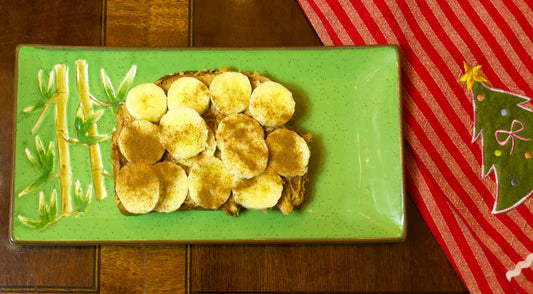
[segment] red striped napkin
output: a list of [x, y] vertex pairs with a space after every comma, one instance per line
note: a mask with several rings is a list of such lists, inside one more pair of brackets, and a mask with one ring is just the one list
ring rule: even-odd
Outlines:
[[397, 0], [353, 1], [345, 0], [298, 0], [301, 6], [324, 44], [328, 46], [341, 45], [394, 44], [399, 46], [402, 56], [403, 129], [408, 151], [405, 157], [407, 191], [445, 253], [469, 290], [474, 293], [533, 293], [533, 198], [507, 213], [492, 214], [496, 196], [496, 180], [494, 176], [482, 178], [482, 147], [480, 142], [473, 142], [474, 114], [471, 94], [459, 80], [465, 72], [463, 61], [473, 66], [482, 65], [482, 73], [493, 87], [529, 97], [533, 97], [533, 2], [529, 0], [462, 0]]

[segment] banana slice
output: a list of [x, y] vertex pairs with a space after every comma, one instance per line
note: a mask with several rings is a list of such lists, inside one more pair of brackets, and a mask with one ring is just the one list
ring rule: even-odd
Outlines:
[[156, 125], [144, 120], [135, 120], [126, 124], [121, 130], [118, 140], [120, 150], [123, 155], [129, 162], [140, 161], [152, 164], [160, 160], [163, 155], [165, 150], [159, 140], [159, 129]]
[[223, 119], [218, 126], [216, 134], [217, 144], [221, 152], [221, 159], [232, 174], [241, 179], [248, 179], [256, 176], [262, 173], [266, 168], [268, 161], [268, 149], [264, 137], [264, 131], [257, 121], [244, 114], [234, 114]]
[[206, 149], [197, 155], [190, 158], [181, 159], [177, 159], [178, 162], [183, 165], [188, 167], [192, 166], [195, 162], [199, 161], [205, 158], [214, 156], [216, 150], [217, 144], [216, 146], [215, 136], [214, 132], [208, 127], [208, 132], [207, 145]]
[[226, 115], [238, 113], [243, 111], [248, 107], [251, 93], [252, 91], [251, 85], [248, 77], [241, 73], [235, 72], [224, 72], [214, 77], [209, 87], [212, 101], [215, 107], [221, 112]]
[[192, 108], [202, 115], [209, 107], [210, 103], [210, 96], [208, 87], [199, 80], [193, 77], [181, 77], [173, 82], [170, 87], [167, 94], [168, 98], [168, 109], [174, 109], [180, 106], [187, 106]]
[[234, 184], [234, 179], [222, 162], [221, 160], [214, 157], [209, 157], [198, 162], [194, 163], [189, 173], [188, 186], [191, 199], [197, 204], [206, 209], [217, 209], [226, 202], [230, 195]]
[[187, 176], [185, 172], [181, 167], [170, 161], [156, 163], [155, 168], [159, 169], [160, 177], [164, 189], [159, 201], [155, 207], [154, 210], [158, 212], [172, 212], [178, 209], [184, 202], [188, 193], [188, 189]]
[[147, 120], [151, 122], [158, 122], [167, 111], [167, 98], [163, 89], [153, 83], [144, 83], [136, 86], [129, 91], [125, 101], [126, 107], [129, 113], [136, 119], [143, 120]]
[[218, 125], [216, 132], [216, 140], [218, 147], [222, 149], [225, 145], [229, 144], [234, 143], [236, 137], [239, 138], [247, 137], [258, 138], [264, 138], [264, 131], [257, 121], [250, 117], [244, 114], [234, 114], [226, 117], [222, 119]]
[[260, 210], [270, 208], [277, 204], [282, 195], [283, 187], [283, 181], [277, 173], [268, 167], [261, 175], [248, 180], [241, 180], [238, 182], [233, 190], [233, 195], [236, 202], [248, 209], [256, 209]]
[[268, 135], [266, 139], [270, 155], [270, 159], [269, 166], [279, 174], [283, 176], [299, 176], [303, 175], [307, 172], [307, 168], [310, 156], [310, 152], [309, 147], [304, 139], [295, 132], [287, 129], [277, 129]]
[[133, 214], [144, 214], [153, 210], [159, 201], [162, 186], [156, 169], [150, 164], [142, 162], [131, 162], [118, 171], [116, 176], [115, 191], [120, 201], [126, 210]]
[[295, 109], [295, 102], [291, 92], [281, 84], [271, 81], [266, 81], [255, 88], [250, 98], [249, 111], [252, 116], [264, 126], [273, 127], [282, 125], [288, 122], [293, 116]]
[[165, 149], [169, 151], [174, 158], [179, 159], [189, 158], [197, 155], [207, 148], [208, 129], [206, 124], [202, 117], [194, 109], [184, 106], [168, 111], [161, 119], [160, 124], [160, 140]]

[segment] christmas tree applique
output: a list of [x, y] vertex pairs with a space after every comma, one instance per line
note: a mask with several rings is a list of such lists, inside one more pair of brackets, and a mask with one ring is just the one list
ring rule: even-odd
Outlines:
[[473, 143], [481, 139], [482, 151], [482, 179], [494, 172], [496, 183], [496, 198], [492, 213], [496, 214], [508, 212], [526, 201], [533, 193], [533, 111], [526, 106], [531, 102], [530, 98], [508, 92], [503, 90], [492, 88], [485, 84], [486, 80], [480, 73], [481, 66], [471, 67], [464, 62], [465, 73], [459, 80], [466, 83], [467, 89], [471, 91], [474, 113]]

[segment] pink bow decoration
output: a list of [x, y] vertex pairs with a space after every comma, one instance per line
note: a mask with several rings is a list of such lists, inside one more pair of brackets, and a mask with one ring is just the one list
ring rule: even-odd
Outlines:
[[[495, 132], [496, 141], [502, 146], [506, 145], [511, 138], [511, 146], [510, 155], [513, 153], [515, 145], [515, 138], [526, 141], [530, 141], [530, 138], [520, 137], [522, 136], [520, 136], [516, 134], [522, 131], [523, 131], [525, 127], [523, 123], [517, 120], [513, 120], [509, 131], [503, 130], [499, 130]], [[504, 140], [500, 140], [499, 135], [499, 134], [503, 134], [507, 134], [507, 136]], [[516, 130], [515, 129], [515, 124], [519, 124], [520, 128]]]

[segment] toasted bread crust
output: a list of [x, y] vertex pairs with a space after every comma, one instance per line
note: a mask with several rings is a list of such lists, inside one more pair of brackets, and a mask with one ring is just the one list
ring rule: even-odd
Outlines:
[[[282, 195], [278, 203], [271, 209], [279, 209], [284, 215], [289, 215], [293, 208], [298, 206], [304, 201], [305, 185], [308, 180], [307, 171], [304, 175], [292, 177], [282, 177], [284, 184]], [[115, 175], [128, 163], [127, 159], [121, 154], [118, 143], [118, 137], [123, 127], [129, 122], [134, 120], [127, 110], [125, 105], [121, 105], [116, 114], [116, 129], [112, 132], [111, 147], [112, 154], [111, 158]], [[185, 71], [171, 74], [164, 76], [154, 83], [159, 86], [167, 93], [170, 86], [176, 79], [187, 76], [196, 78], [209, 86], [213, 78], [218, 74], [228, 70], [224, 67], [218, 70]], [[220, 122], [225, 116], [221, 113], [212, 105], [202, 116], [210, 129], [216, 130]], [[234, 199], [232, 194], [229, 198], [219, 209], [224, 211], [229, 216], [238, 216], [242, 208]], [[259, 84], [270, 79], [256, 72], [252, 73], [241, 72], [249, 78], [253, 90]], [[189, 194], [178, 211], [189, 210], [207, 210], [194, 202]], [[311, 140], [311, 134], [304, 134], [299, 130], [291, 126], [289, 121], [289, 123], [281, 127], [289, 129], [298, 133], [309, 145]], [[165, 151], [165, 153], [160, 161], [172, 161], [181, 166], [188, 175], [191, 168], [180, 164]], [[125, 215], [135, 215], [125, 209], [119, 198], [115, 195], [115, 201], [121, 213]], [[264, 136], [266, 136], [277, 128], [265, 128]], [[220, 158], [220, 153], [218, 149], [214, 156]]]

